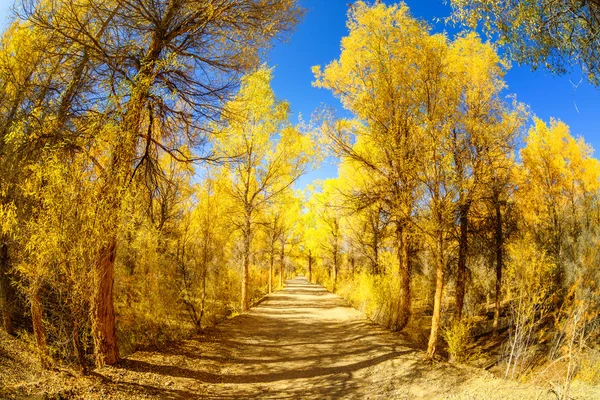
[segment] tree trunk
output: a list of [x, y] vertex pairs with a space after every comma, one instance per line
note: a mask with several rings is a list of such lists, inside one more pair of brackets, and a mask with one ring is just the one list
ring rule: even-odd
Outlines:
[[[378, 227], [379, 221], [377, 220], [372, 223], [373, 234], [372, 243], [373, 254], [372, 267], [372, 273], [375, 275], [379, 275], [381, 271], [380, 272], [379, 259], [379, 231]], [[376, 215], [379, 217], [379, 214]]]
[[30, 300], [31, 304], [31, 313], [33, 329], [40, 358], [42, 368], [47, 369], [50, 367], [50, 359], [47, 348], [45, 330], [43, 324], [43, 310], [38, 286], [34, 286], [31, 290], [31, 296]]
[[313, 252], [309, 251], [308, 260], [308, 281], [311, 282], [312, 282], [312, 253]]
[[242, 292], [241, 307], [242, 311], [247, 311], [249, 308], [249, 272], [250, 262], [251, 240], [251, 224], [250, 217], [247, 215], [244, 233], [243, 267], [242, 276]]
[[335, 292], [337, 284], [338, 263], [338, 253], [337, 244], [334, 248], [333, 257], [333, 286], [332, 290]]
[[380, 271], [379, 258], [379, 243], [378, 234], [374, 235], [373, 245], [373, 249], [374, 255], [372, 265], [372, 270], [374, 275], [378, 275], [382, 272]]
[[202, 276], [202, 290], [201, 303], [199, 316], [197, 324], [197, 328], [200, 332], [202, 329], [202, 320], [205, 312], [206, 294], [206, 287], [207, 277], [208, 273], [207, 266], [205, 265]]
[[273, 284], [274, 264], [274, 247], [272, 247], [270, 253], [270, 257], [269, 274], [268, 293], [272, 293], [273, 289]]
[[496, 334], [498, 332], [500, 311], [501, 304], [500, 303], [501, 299], [502, 283], [503, 257], [503, 223], [500, 202], [497, 193], [494, 198], [495, 214], [495, 244], [494, 242], [496, 261], [495, 270], [496, 274], [495, 297], [494, 317], [493, 324], [493, 330]]
[[280, 257], [280, 288], [283, 288], [284, 284], [284, 273], [285, 253], [285, 243], [286, 242], [282, 241], [282, 245]]
[[468, 249], [468, 216], [470, 205], [466, 203], [460, 206], [459, 217], [460, 233], [458, 255], [458, 263], [456, 287], [456, 318], [459, 322], [461, 319], [464, 306], [466, 271], [466, 261]]
[[408, 234], [405, 227], [398, 226], [398, 248], [399, 270], [400, 289], [398, 307], [398, 312], [396, 316], [395, 329], [399, 331], [405, 328], [408, 323], [410, 318], [411, 296], [410, 288], [411, 276], [411, 269], [409, 255], [409, 251]]
[[73, 320], [72, 339], [75, 352], [77, 354], [79, 367], [80, 367], [80, 372], [85, 375], [87, 372], [84, 350], [80, 340], [80, 326], [77, 314], [73, 313]]
[[114, 264], [116, 252], [116, 239], [112, 238], [100, 251], [99, 259], [96, 266], [96, 288], [93, 305], [93, 321], [92, 332], [94, 340], [96, 360], [96, 364], [99, 368], [104, 365], [111, 365], [117, 363], [119, 359], [119, 355], [116, 332], [114, 305]]
[[[116, 333], [113, 295], [114, 273], [114, 265], [119, 224], [118, 216], [121, 209], [123, 193], [125, 189], [133, 171], [133, 162], [135, 158], [137, 142], [141, 130], [143, 119], [143, 114], [147, 107], [150, 91], [155, 81], [156, 64], [166, 44], [161, 31], [155, 31], [142, 62], [142, 66], [133, 81], [135, 83], [130, 92], [131, 96], [128, 102], [121, 126], [122, 133], [117, 137], [112, 150], [110, 167], [103, 174], [103, 187], [101, 192], [105, 206], [105, 217], [102, 228], [107, 244], [99, 251], [99, 259], [96, 265], [96, 286], [92, 304], [93, 321], [92, 326], [92, 334], [94, 338], [96, 361], [96, 365], [100, 367], [106, 364], [115, 364], [119, 359]], [[170, 1], [165, 12], [164, 21], [168, 21], [172, 19], [177, 6], [174, 2]], [[152, 112], [149, 116], [150, 125], [152, 122]]]
[[13, 316], [16, 298], [14, 287], [11, 285], [11, 281], [9, 273], [10, 269], [10, 260], [8, 250], [8, 244], [4, 241], [0, 241], [0, 307], [2, 314], [2, 321], [4, 330], [9, 334], [14, 334], [13, 320]]
[[436, 257], [436, 287], [434, 301], [434, 307], [432, 319], [431, 328], [427, 351], [425, 358], [432, 359], [435, 353], [439, 334], [439, 330], [441, 318], [441, 309], [443, 296], [445, 264], [444, 262], [443, 247], [444, 244], [442, 234], [440, 233], [438, 239], [438, 247]]

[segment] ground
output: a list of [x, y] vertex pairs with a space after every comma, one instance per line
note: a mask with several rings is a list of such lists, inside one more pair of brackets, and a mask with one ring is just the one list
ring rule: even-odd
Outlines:
[[[545, 388], [498, 379], [485, 370], [449, 364], [442, 361], [426, 362], [422, 351], [414, 347], [406, 337], [385, 330], [373, 324], [355, 309], [348, 307], [342, 299], [318, 285], [308, 283], [305, 278], [299, 277], [287, 282], [284, 290], [268, 296], [256, 307], [209, 330], [205, 334], [158, 351], [138, 352], [123, 360], [118, 366], [101, 368], [88, 377], [79, 377], [63, 371], [43, 375], [32, 362], [18, 374], [11, 371], [10, 355], [0, 353], [0, 398], [79, 399], [191, 399], [195, 398], [220, 399], [260, 398], [275, 399], [326, 399], [349, 398], [380, 399], [429, 399], [438, 398], [461, 399], [552, 399], [556, 397]], [[582, 399], [600, 399], [600, 391], [580, 391], [576, 387], [572, 395]], [[9, 347], [14, 351], [20, 344], [13, 338]], [[7, 337], [3, 335], [0, 350], [7, 347]]]

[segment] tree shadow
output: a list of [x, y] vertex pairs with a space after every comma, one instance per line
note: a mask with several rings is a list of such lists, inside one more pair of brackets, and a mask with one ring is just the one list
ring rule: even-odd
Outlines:
[[[139, 353], [125, 360], [113, 370], [120, 378], [112, 382], [119, 391], [138, 390], [153, 396], [169, 399], [198, 398], [220, 399], [239, 398], [339, 398], [362, 397], [374, 390], [380, 390], [390, 377], [379, 377], [376, 371], [398, 365], [393, 384], [398, 386], [421, 378], [429, 366], [421, 361], [416, 350], [400, 337], [378, 327], [347, 307], [341, 299], [319, 286], [300, 279], [287, 282], [284, 290], [271, 295], [250, 311], [206, 331], [203, 335], [183, 342], [157, 353]], [[154, 386], [144, 381], [150, 376], [157, 377], [157, 381], [171, 382], [175, 387]]]

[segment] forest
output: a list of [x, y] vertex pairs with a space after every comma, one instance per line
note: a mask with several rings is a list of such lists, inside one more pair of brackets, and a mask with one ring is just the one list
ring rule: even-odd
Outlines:
[[[3, 335], [26, 345], [41, 369], [68, 368], [84, 375], [98, 368], [115, 365], [139, 350], [162, 347], [204, 332], [247, 311], [298, 274], [336, 294], [381, 327], [410, 338], [427, 362], [470, 363], [494, 371], [499, 378], [526, 382], [541, 374], [559, 398], [567, 398], [572, 381], [600, 386], [600, 164], [591, 146], [556, 116], [545, 121], [508, 89], [504, 77], [514, 62], [561, 74], [580, 64], [593, 87], [600, 84], [599, 2], [595, 1], [450, 1], [453, 12], [445, 23], [462, 27], [459, 34], [435, 33], [427, 21], [413, 17], [406, 3], [355, 1], [347, 7], [347, 34], [329, 63], [313, 67], [313, 85], [340, 100], [345, 117], [328, 107], [318, 108], [308, 120], [292, 121], [293, 104], [279, 98], [271, 85], [277, 70], [267, 63], [266, 53], [275, 43], [289, 39], [308, 11], [299, 0], [19, 0], [0, 42], [0, 306]], [[327, 160], [336, 162], [337, 176], [316, 180], [305, 188], [298, 187], [298, 179]], [[12, 390], [0, 381], [0, 398]]]

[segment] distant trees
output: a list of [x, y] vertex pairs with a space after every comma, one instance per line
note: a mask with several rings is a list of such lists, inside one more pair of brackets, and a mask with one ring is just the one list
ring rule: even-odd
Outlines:
[[[216, 142], [216, 151], [218, 155], [233, 159], [229, 173], [231, 183], [228, 191], [236, 206], [231, 212], [236, 214], [232, 222], [242, 233], [243, 245], [242, 310], [246, 311], [249, 307], [249, 297], [248, 290], [250, 265], [254, 238], [261, 215], [269, 203], [275, 201], [288, 190], [304, 171], [310, 161], [311, 147], [310, 137], [304, 135], [296, 128], [291, 126], [288, 120], [289, 107], [288, 103], [276, 101], [270, 86], [272, 74], [269, 69], [261, 68], [243, 78], [239, 94], [225, 106], [226, 126], [219, 132]], [[286, 225], [283, 215], [280, 220], [272, 222], [280, 225], [271, 232], [272, 240], [281, 240], [281, 263], [285, 255]]]
[[228, 244], [231, 239], [231, 232], [225, 228], [228, 224], [227, 213], [232, 204], [227, 198], [219, 181], [219, 177], [213, 176], [216, 171], [210, 171], [203, 182], [202, 186], [197, 186], [194, 194], [195, 202], [191, 201], [185, 206], [192, 210], [186, 214], [182, 229], [181, 235], [178, 239], [177, 253], [180, 285], [180, 294], [186, 310], [196, 329], [200, 331], [207, 325], [206, 318], [210, 307], [209, 302], [214, 300], [217, 296], [208, 292], [215, 286], [210, 280], [218, 280], [222, 268], [221, 263], [228, 258]]
[[316, 192], [312, 194], [308, 207], [311, 218], [315, 221], [314, 230], [311, 231], [317, 246], [315, 253], [320, 254], [327, 269], [328, 281], [333, 291], [335, 291], [342, 263], [342, 224], [343, 210], [341, 209], [343, 200], [340, 185], [340, 181], [336, 179], [329, 179], [322, 182], [320, 187], [316, 188]]

